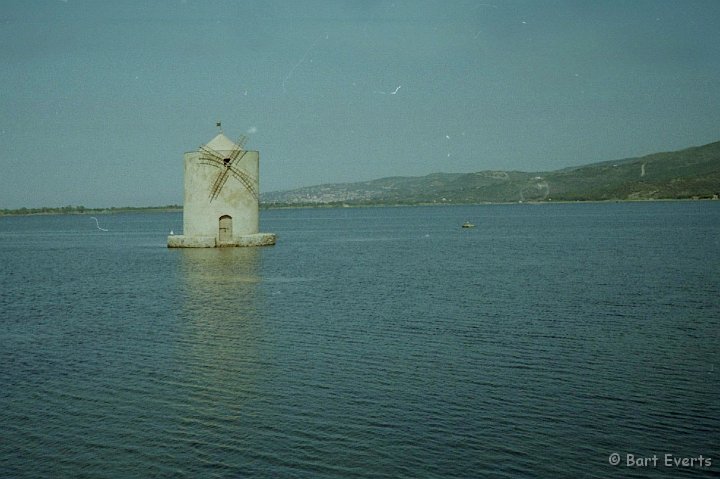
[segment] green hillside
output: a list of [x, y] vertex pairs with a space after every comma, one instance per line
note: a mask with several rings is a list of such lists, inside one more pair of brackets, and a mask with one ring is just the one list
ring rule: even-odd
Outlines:
[[658, 153], [640, 157], [598, 163], [548, 172], [484, 171], [473, 173], [436, 173], [421, 177], [392, 177], [364, 182], [320, 185], [288, 191], [266, 193], [261, 197], [264, 205], [373, 204], [466, 203], [535, 201], [581, 201], [709, 198], [720, 194], [720, 141], [706, 145], [673, 152]]

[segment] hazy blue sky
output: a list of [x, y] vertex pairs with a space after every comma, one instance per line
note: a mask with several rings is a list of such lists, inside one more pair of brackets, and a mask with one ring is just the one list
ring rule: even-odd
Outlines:
[[261, 190], [278, 190], [323, 183], [355, 181], [398, 175], [423, 175], [435, 172], [469, 172], [490, 169], [537, 171], [684, 148], [720, 140], [720, 0], [659, 0], [359, 1], [269, 1], [169, 0], [163, 1], [1, 0], [0, 15], [0, 208], [75, 205], [96, 206], [155, 205], [182, 202], [183, 153], [209, 141], [216, 133], [215, 121], [221, 120], [226, 134], [233, 139], [249, 131], [247, 147], [261, 151]]

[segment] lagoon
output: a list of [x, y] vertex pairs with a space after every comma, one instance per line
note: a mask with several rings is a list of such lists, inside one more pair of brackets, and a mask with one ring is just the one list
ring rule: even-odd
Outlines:
[[[181, 231], [182, 213], [130, 213], [97, 216], [102, 230], [86, 215], [0, 217], [0, 477], [410, 477], [716, 477], [720, 463], [720, 202], [679, 202], [296, 209], [262, 211], [260, 229], [278, 234], [276, 247], [176, 250], [165, 248], [168, 231]], [[627, 456], [687, 458], [712, 457], [712, 465], [629, 467]], [[466, 220], [477, 228], [461, 229]]]

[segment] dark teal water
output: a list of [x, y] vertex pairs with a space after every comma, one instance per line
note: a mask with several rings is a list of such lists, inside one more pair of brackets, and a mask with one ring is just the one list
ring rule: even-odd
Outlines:
[[[0, 477], [298, 477], [302, 478], [593, 477], [717, 477], [720, 472], [720, 202], [589, 204], [290, 210], [262, 211], [262, 230], [279, 234], [277, 246], [260, 249], [167, 250], [164, 243], [169, 229], [180, 230], [181, 214], [119, 214], [98, 216], [103, 233], [88, 216], [4, 217], [0, 228]], [[711, 458], [710, 467], [665, 467], [664, 454], [679, 458]], [[656, 466], [628, 467], [627, 456], [658, 457]], [[607, 458], [617, 451], [622, 463], [612, 467]], [[461, 230], [464, 220], [475, 222], [477, 229]]]

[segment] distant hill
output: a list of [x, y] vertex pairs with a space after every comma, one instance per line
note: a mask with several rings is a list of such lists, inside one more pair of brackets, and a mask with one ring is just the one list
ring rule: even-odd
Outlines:
[[720, 195], [720, 141], [706, 145], [673, 152], [657, 153], [641, 157], [610, 161], [546, 172], [484, 171], [473, 173], [435, 173], [420, 177], [392, 177], [363, 182], [328, 184], [262, 194], [261, 199], [264, 206], [407, 204], [564, 201], [628, 200], [709, 198]]

